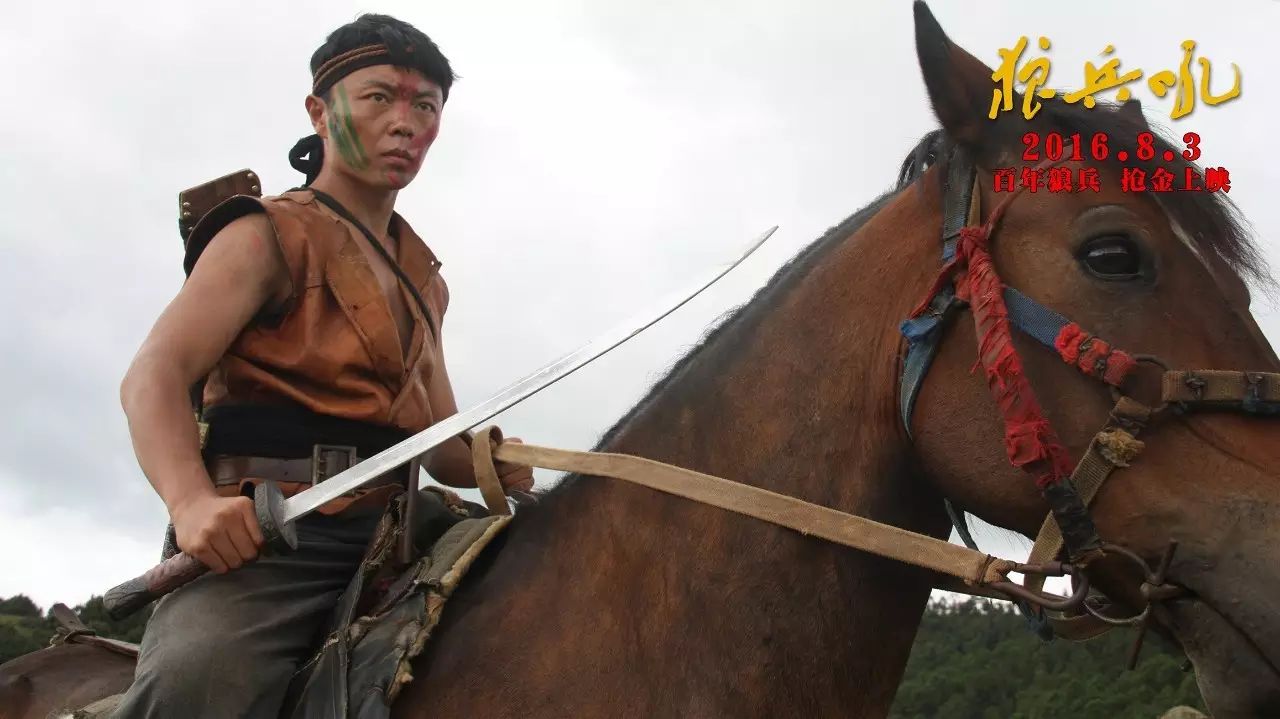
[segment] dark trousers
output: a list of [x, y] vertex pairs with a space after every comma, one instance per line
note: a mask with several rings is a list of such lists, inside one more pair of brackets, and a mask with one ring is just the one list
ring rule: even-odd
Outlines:
[[334, 607], [358, 567], [382, 510], [365, 511], [357, 515], [309, 515], [298, 522], [298, 550], [284, 556], [266, 556], [223, 575], [208, 574], [160, 600], [144, 633], [134, 682], [114, 715], [117, 719], [186, 717], [270, 719], [278, 715], [292, 673], [311, 656], [328, 627]]

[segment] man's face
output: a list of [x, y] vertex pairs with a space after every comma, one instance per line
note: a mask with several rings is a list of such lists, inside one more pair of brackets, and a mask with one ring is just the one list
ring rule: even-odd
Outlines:
[[388, 65], [378, 65], [356, 71], [346, 76], [330, 89], [328, 103], [322, 103], [309, 96], [307, 105], [317, 132], [325, 139], [326, 164], [333, 163], [333, 169], [368, 185], [397, 191], [408, 185], [418, 173], [427, 151], [438, 133], [442, 103], [441, 88], [418, 72]]

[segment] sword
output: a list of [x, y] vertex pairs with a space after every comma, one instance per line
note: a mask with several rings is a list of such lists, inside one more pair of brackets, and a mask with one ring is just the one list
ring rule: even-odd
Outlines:
[[[361, 487], [389, 471], [415, 459], [424, 460], [433, 449], [543, 390], [632, 338], [686, 304], [739, 265], [762, 245], [778, 229], [775, 225], [753, 241], [737, 259], [698, 280], [691, 292], [687, 289], [664, 300], [660, 312], [638, 315], [572, 352], [517, 381], [478, 405], [449, 417], [381, 452], [285, 500], [273, 481], [260, 482], [255, 491], [255, 511], [270, 551], [285, 552], [296, 548], [296, 529], [293, 523], [328, 502]], [[208, 568], [190, 555], [179, 552], [140, 576], [112, 588], [103, 597], [104, 608], [112, 619], [121, 619], [207, 572]]]

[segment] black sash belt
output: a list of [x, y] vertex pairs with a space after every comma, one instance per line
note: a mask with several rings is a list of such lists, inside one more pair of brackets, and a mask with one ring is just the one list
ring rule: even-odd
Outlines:
[[353, 420], [315, 413], [297, 406], [247, 405], [220, 405], [204, 409], [204, 421], [210, 425], [203, 454], [207, 460], [219, 455], [235, 455], [292, 459], [311, 458], [316, 445], [353, 446], [360, 458], [373, 456], [409, 437], [410, 433], [397, 427]]

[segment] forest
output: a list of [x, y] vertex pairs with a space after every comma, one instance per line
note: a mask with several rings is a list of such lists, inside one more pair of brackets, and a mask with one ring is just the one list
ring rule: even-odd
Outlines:
[[972, 599], [956, 603], [933, 602], [924, 616], [890, 716], [894, 719], [957, 717], [977, 719], [1060, 719], [1087, 717], [1114, 719], [1157, 719], [1173, 707], [1183, 705], [1205, 711], [1192, 671], [1182, 671], [1185, 660], [1180, 651], [1151, 631], [1146, 636], [1138, 664], [1132, 672], [1124, 668], [1134, 636], [1133, 630], [1119, 629], [1087, 642], [1042, 641], [1030, 631], [1024, 619], [1009, 604]]

